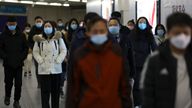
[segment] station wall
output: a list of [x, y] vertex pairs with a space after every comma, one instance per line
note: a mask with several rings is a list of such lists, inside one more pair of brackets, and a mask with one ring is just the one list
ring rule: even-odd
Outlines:
[[[12, 15], [23, 16], [27, 16], [27, 19], [30, 24], [33, 24], [34, 22], [35, 15], [36, 16], [41, 16], [46, 20], [51, 20], [56, 21], [56, 20], [61, 18], [62, 19], [66, 22], [67, 21], [71, 19], [72, 18], [77, 18], [79, 20], [83, 20], [84, 16], [86, 14], [86, 10], [83, 6], [83, 8], [64, 7], [48, 6], [39, 6], [25, 5], [27, 9], [27, 10], [26, 14], [18, 14], [4, 13], [0, 13], [0, 15]], [[19, 5], [17, 4], [3, 4], [4, 5]], [[1, 6], [2, 3], [0, 4]]]

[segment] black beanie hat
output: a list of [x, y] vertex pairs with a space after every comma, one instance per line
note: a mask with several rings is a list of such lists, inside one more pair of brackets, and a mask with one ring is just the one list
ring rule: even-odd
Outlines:
[[7, 22], [17, 22], [17, 21], [16, 17], [13, 16], [9, 16], [7, 20]]

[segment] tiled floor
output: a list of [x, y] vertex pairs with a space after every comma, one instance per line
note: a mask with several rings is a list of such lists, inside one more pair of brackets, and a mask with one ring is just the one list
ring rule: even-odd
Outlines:
[[[22, 93], [22, 97], [20, 102], [22, 107], [23, 108], [41, 108], [41, 104], [40, 91], [41, 90], [37, 89], [36, 76], [35, 77], [34, 67], [32, 71], [33, 73], [32, 77], [23, 77], [23, 82]], [[13, 96], [12, 99], [10, 106], [5, 106], [3, 100], [4, 102], [4, 73], [2, 65], [2, 61], [0, 59], [0, 108], [13, 108], [13, 104], [12, 106], [13, 100]], [[64, 99], [61, 99], [60, 102], [60, 108], [64, 108]], [[12, 91], [13, 93], [13, 90]]]

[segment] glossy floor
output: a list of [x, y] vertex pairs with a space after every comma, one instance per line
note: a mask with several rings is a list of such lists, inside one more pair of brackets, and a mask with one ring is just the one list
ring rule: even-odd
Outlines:
[[[40, 89], [37, 89], [36, 76], [35, 77], [34, 67], [32, 70], [32, 77], [23, 77], [23, 83], [22, 92], [22, 96], [20, 101], [21, 105], [22, 108], [41, 108], [41, 104]], [[0, 108], [13, 108], [13, 98], [14, 97], [12, 97], [10, 106], [5, 106], [4, 103], [4, 73], [2, 65], [2, 61], [0, 59]], [[60, 108], [64, 108], [64, 99], [61, 98], [60, 101]], [[13, 96], [13, 92], [14, 93], [12, 89], [12, 95]]]

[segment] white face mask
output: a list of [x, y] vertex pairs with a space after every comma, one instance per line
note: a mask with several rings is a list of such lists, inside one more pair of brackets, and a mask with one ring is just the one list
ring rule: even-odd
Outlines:
[[173, 46], [179, 49], [186, 49], [190, 43], [191, 41], [191, 36], [187, 36], [184, 34], [179, 34], [179, 35], [171, 38], [170, 41]]

